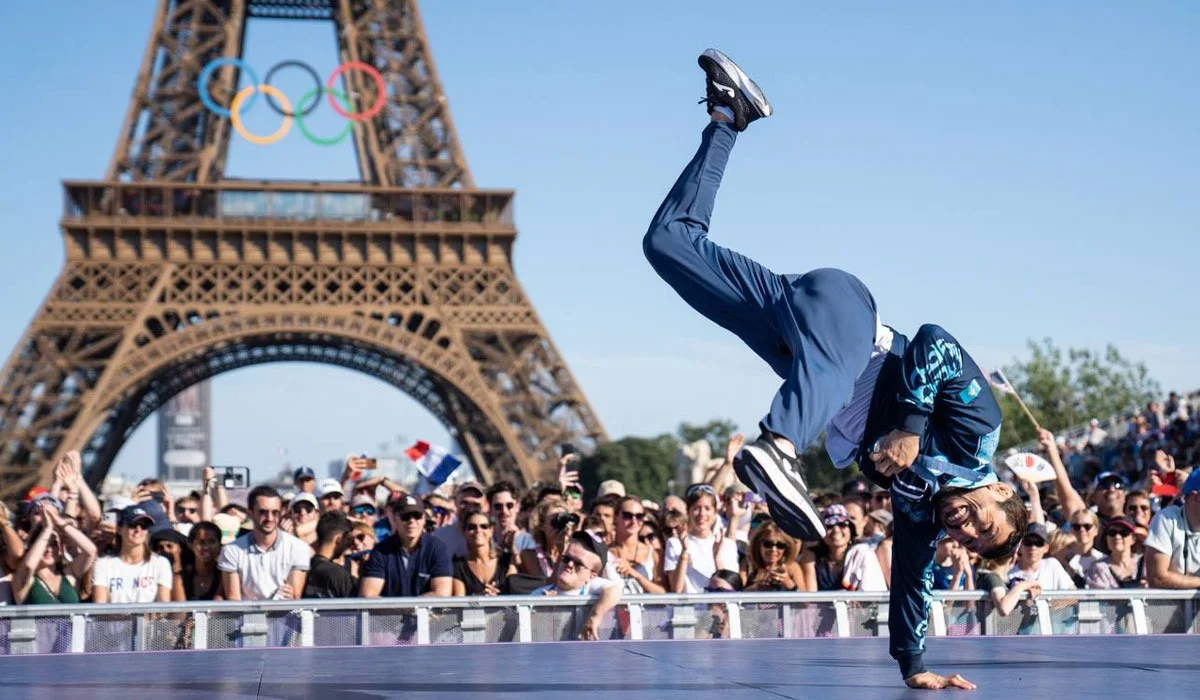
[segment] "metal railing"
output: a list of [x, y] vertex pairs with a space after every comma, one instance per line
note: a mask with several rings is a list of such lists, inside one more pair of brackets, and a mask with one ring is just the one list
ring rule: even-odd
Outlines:
[[[592, 600], [580, 597], [505, 596], [461, 598], [401, 598], [234, 602], [192, 602], [133, 605], [0, 606], [0, 654], [65, 653], [267, 647], [379, 646], [576, 640]], [[832, 593], [762, 593], [628, 596], [600, 623], [600, 639], [648, 640], [653, 639], [853, 637], [887, 636], [887, 593], [836, 592]], [[1045, 591], [1038, 599], [1025, 599], [1007, 616], [1001, 616], [983, 592], [939, 592], [930, 607], [930, 636], [1129, 634], [1174, 633], [1199, 634], [1200, 591], [1144, 590]]]

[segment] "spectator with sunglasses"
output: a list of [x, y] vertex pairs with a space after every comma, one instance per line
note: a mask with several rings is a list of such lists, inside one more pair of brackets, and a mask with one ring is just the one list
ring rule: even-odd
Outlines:
[[[18, 604], [67, 604], [80, 603], [79, 584], [96, 560], [97, 551], [94, 544], [68, 519], [46, 500], [38, 504], [43, 516], [41, 524], [30, 536], [24, 555], [12, 575], [11, 584], [13, 600]], [[73, 545], [74, 555], [69, 561], [66, 555], [67, 541]]]
[[1069, 521], [1069, 531], [1075, 538], [1077, 542], [1074, 553], [1068, 558], [1067, 565], [1069, 572], [1076, 580], [1077, 584], [1085, 579], [1088, 571], [1096, 561], [1102, 560], [1106, 555], [1096, 547], [1100, 528], [1097, 514], [1089, 510], [1084, 509], [1071, 514]]
[[[352, 521], [352, 532], [350, 536], [351, 542], [350, 548], [343, 556], [344, 565], [350, 573], [356, 580], [361, 579], [360, 571], [364, 562], [370, 555], [380, 538], [377, 529], [364, 523]], [[384, 537], [390, 536], [390, 530]], [[383, 522], [387, 522], [386, 517]]]
[[455, 519], [456, 513], [455, 507], [452, 501], [437, 493], [433, 493], [425, 496], [425, 505], [427, 512], [427, 518], [435, 530], [444, 527], [453, 523]]
[[680, 528], [673, 532], [667, 543], [664, 559], [664, 571], [668, 580], [670, 591], [677, 593], [701, 593], [717, 569], [738, 570], [738, 560], [736, 542], [730, 538], [718, 537], [717, 520], [718, 505], [715, 490], [707, 484], [698, 484], [688, 488], [685, 497], [688, 516], [686, 530]]
[[468, 552], [466, 557], [454, 557], [453, 564], [452, 594], [457, 597], [466, 596], [494, 596], [502, 593], [507, 577], [517, 572], [511, 554], [499, 550], [493, 539], [494, 522], [487, 514], [476, 508], [468, 507], [461, 518], [462, 527], [466, 535]]
[[1146, 583], [1142, 556], [1134, 552], [1135, 534], [1135, 524], [1124, 518], [1118, 518], [1111, 520], [1103, 533], [1108, 544], [1109, 554], [1106, 559], [1095, 561], [1087, 573], [1086, 582], [1088, 588], [1103, 589], [1130, 588], [1145, 587]]
[[249, 492], [247, 500], [254, 529], [222, 547], [218, 563], [222, 578], [222, 587], [227, 600], [245, 600], [294, 599], [299, 598], [304, 588], [311, 561], [311, 548], [300, 539], [282, 530], [279, 525], [283, 515], [281, 497], [275, 489], [269, 486], [257, 486]]
[[[471, 508], [480, 510], [487, 515], [489, 508], [484, 489], [478, 482], [468, 481], [458, 486], [454, 494], [456, 511], [460, 516]], [[467, 546], [466, 537], [461, 525], [461, 516], [456, 521], [433, 530], [433, 536], [442, 541], [448, 548], [452, 557], [464, 558], [467, 553]]]
[[1076, 584], [1056, 558], [1047, 557], [1049, 536], [1045, 525], [1034, 522], [1027, 525], [1026, 532], [1018, 549], [1016, 563], [1009, 572], [1010, 583], [1015, 580], [1035, 580], [1045, 591], [1073, 590], [1077, 589]]
[[757, 528], [751, 537], [749, 544], [745, 580], [745, 590], [756, 591], [808, 591], [815, 590], [815, 584], [809, 582], [797, 561], [800, 546], [799, 542], [784, 532], [773, 522], [768, 521]]
[[387, 511], [393, 534], [375, 547], [362, 569], [362, 576], [359, 587], [359, 596], [367, 598], [386, 597], [451, 596], [453, 568], [450, 551], [442, 541], [425, 533], [425, 511], [423, 503], [412, 495], [404, 495], [390, 501]]
[[348, 516], [351, 522], [361, 522], [373, 527], [377, 519], [377, 509], [373, 486], [367, 492], [359, 491], [352, 499]]
[[301, 492], [291, 502], [289, 508], [290, 519], [284, 532], [289, 532], [306, 544], [311, 548], [315, 548], [318, 539], [317, 530], [318, 521], [321, 516], [316, 498], [311, 493]]
[[640, 534], [646, 519], [646, 511], [639, 498], [632, 496], [626, 496], [617, 501], [616, 508], [614, 540], [609, 552], [608, 564], [604, 574], [605, 579], [622, 582], [623, 594], [665, 593], [667, 589], [656, 582], [661, 578], [653, 546], [640, 540]]
[[1154, 514], [1152, 500], [1148, 493], [1140, 489], [1128, 491], [1125, 501], [1125, 517], [1134, 527], [1134, 551], [1139, 554], [1143, 553], [1143, 545], [1149, 531], [1149, 525]]
[[842, 582], [845, 559], [851, 545], [858, 534], [844, 507], [838, 503], [825, 507], [821, 512], [821, 519], [826, 528], [826, 534], [816, 545], [805, 550], [801, 555], [799, 560], [807, 581], [815, 581], [815, 591], [843, 590]]
[[[1101, 528], [1105, 528], [1110, 520], [1124, 516], [1127, 482], [1119, 472], [1107, 471], [1099, 474], [1096, 478], [1092, 495], [1093, 508], [1099, 519]], [[1100, 541], [1098, 549], [1105, 551], [1106, 543]]]
[[102, 557], [94, 564], [92, 576], [92, 599], [97, 604], [112, 603], [116, 604], [166, 602], [170, 601], [173, 582], [172, 565], [163, 557], [152, 552], [149, 543], [150, 530], [154, 527], [154, 518], [139, 504], [134, 504], [123, 509], [119, 515], [115, 549], [117, 554]]
[[590, 596], [599, 595], [597, 602], [589, 609], [580, 638], [587, 640], [597, 640], [601, 620], [621, 599], [622, 586], [599, 575], [607, 568], [608, 550], [605, 544], [586, 532], [577, 532], [570, 537], [556, 564], [551, 583], [534, 591], [532, 595], [569, 595]]
[[175, 503], [175, 513], [176, 519], [175, 529], [185, 536], [189, 535], [192, 528], [195, 524], [201, 522], [200, 499], [196, 492], [192, 492]]
[[[493, 535], [495, 543], [500, 551], [509, 553], [514, 559], [521, 549], [518, 545], [518, 539], [531, 539], [518, 523], [520, 512], [520, 504], [516, 487], [510, 482], [501, 480], [488, 488], [486, 496], [495, 525]], [[527, 540], [520, 543], [527, 544]]]

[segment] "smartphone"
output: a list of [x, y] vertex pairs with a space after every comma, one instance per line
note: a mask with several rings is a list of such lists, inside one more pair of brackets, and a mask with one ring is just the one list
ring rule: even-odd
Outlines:
[[[575, 447], [572, 443], [562, 443], [560, 446], [560, 452], [563, 457], [574, 454], [578, 456], [578, 453]], [[566, 469], [570, 472], [578, 472], [580, 468], [580, 459], [575, 459], [567, 464]]]
[[246, 488], [250, 485], [250, 468], [242, 466], [226, 466], [224, 467], [214, 467], [214, 472], [221, 475], [223, 487], [227, 489]]

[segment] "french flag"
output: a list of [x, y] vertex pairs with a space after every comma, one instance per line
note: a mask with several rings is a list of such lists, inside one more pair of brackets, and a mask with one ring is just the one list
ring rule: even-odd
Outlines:
[[462, 463], [461, 459], [448, 453], [446, 449], [423, 441], [417, 441], [414, 445], [406, 450], [406, 454], [414, 463], [420, 472], [432, 485], [437, 486], [445, 482], [450, 476]]

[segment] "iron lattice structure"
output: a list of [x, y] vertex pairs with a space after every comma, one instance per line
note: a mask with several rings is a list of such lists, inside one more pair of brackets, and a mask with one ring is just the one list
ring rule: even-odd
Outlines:
[[[456, 134], [414, 0], [161, 0], [130, 105], [105, 181], [64, 183], [65, 267], [0, 375], [0, 499], [52, 481], [52, 467], [61, 452], [81, 448], [89, 481], [98, 483], [135, 427], [182, 388], [230, 369], [273, 361], [308, 360], [349, 367], [380, 378], [413, 396], [445, 424], [484, 480], [507, 478], [523, 484], [548, 474], [563, 441], [587, 451], [605, 434], [513, 272], [513, 192], [476, 189]], [[353, 129], [361, 183], [242, 182], [223, 178], [232, 131], [230, 122], [202, 106], [197, 87], [198, 74], [212, 58], [241, 56], [246, 23], [252, 16], [334, 22], [341, 61], [368, 62], [386, 78], [386, 107]], [[363, 112], [377, 100], [376, 85], [360, 71], [345, 76], [355, 111]], [[216, 70], [209, 88], [216, 102], [228, 105], [239, 80], [235, 67]]]

